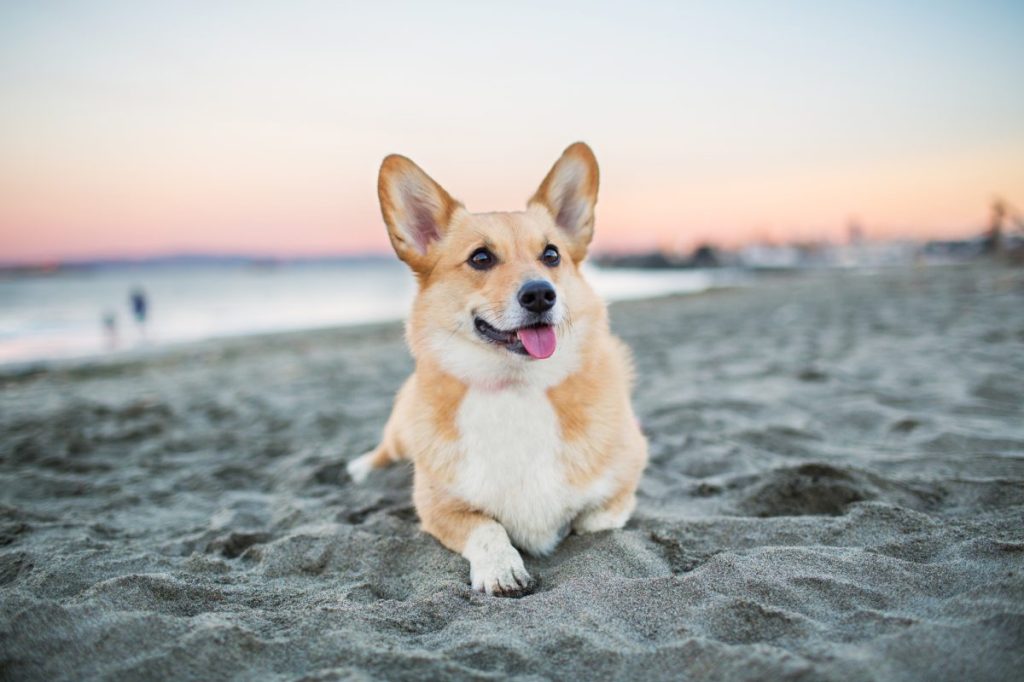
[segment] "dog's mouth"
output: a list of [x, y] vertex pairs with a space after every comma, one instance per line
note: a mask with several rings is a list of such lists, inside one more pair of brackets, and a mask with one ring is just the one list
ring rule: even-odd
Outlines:
[[481, 318], [477, 316], [474, 321], [475, 328], [478, 334], [487, 341], [504, 347], [511, 352], [523, 355], [527, 355], [535, 359], [546, 359], [554, 353], [557, 341], [554, 327], [548, 324], [536, 323], [507, 331], [498, 329]]

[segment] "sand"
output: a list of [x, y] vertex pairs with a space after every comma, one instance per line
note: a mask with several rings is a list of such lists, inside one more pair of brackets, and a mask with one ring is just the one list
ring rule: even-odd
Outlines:
[[625, 530], [568, 538], [551, 558], [526, 560], [541, 582], [538, 593], [519, 600], [490, 599], [469, 590], [467, 563], [417, 531], [408, 468], [395, 467], [359, 488], [346, 480], [342, 463], [374, 445], [396, 389], [411, 367], [398, 324], [214, 342], [123, 360], [82, 362], [3, 374], [0, 397], [0, 679], [86, 679], [658, 679], [1011, 680], [1024, 671], [1024, 271], [984, 267], [948, 268], [815, 274], [767, 279], [751, 288], [617, 305], [612, 309], [614, 328], [635, 348], [639, 377], [635, 400], [652, 448], [636, 514]]

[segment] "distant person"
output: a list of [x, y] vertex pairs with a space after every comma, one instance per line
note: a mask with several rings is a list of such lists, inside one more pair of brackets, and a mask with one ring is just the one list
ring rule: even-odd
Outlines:
[[135, 287], [130, 294], [130, 302], [133, 316], [142, 336], [145, 337], [145, 332], [148, 310], [148, 302], [146, 292], [140, 287]]
[[101, 315], [102, 326], [107, 346], [109, 350], [115, 349], [118, 345], [118, 333], [117, 314], [111, 310], [107, 310]]

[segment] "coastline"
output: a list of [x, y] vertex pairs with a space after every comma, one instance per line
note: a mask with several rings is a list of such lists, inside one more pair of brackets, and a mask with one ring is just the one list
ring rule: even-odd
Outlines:
[[[336, 263], [282, 264], [269, 269], [215, 261], [190, 264], [110, 265], [59, 276], [27, 276], [0, 282], [0, 368], [81, 360], [86, 362], [120, 356], [129, 359], [175, 346], [287, 332], [306, 332], [403, 320], [407, 316], [415, 290], [414, 278], [397, 259], [373, 261], [359, 260]], [[620, 269], [610, 270], [586, 266], [586, 274], [597, 292], [612, 301], [681, 293], [692, 293], [722, 286], [734, 286], [750, 277], [743, 271], [729, 268], [662, 271]], [[145, 310], [142, 318], [137, 318], [129, 293], [138, 294]]]

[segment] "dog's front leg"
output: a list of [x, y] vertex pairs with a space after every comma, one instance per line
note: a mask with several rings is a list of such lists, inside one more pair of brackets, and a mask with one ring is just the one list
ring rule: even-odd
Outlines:
[[432, 535], [446, 547], [461, 554], [470, 562], [470, 578], [473, 589], [493, 596], [520, 597], [533, 591], [536, 583], [525, 569], [521, 555], [512, 545], [505, 528], [491, 517], [474, 510], [459, 500], [447, 494], [418, 469], [416, 473], [414, 500], [424, 530]]
[[482, 515], [478, 515], [477, 523], [467, 535], [461, 553], [470, 563], [470, 578], [473, 589], [494, 596], [516, 597], [531, 593], [536, 583], [526, 570], [520, 554], [512, 545], [504, 527], [494, 520]]

